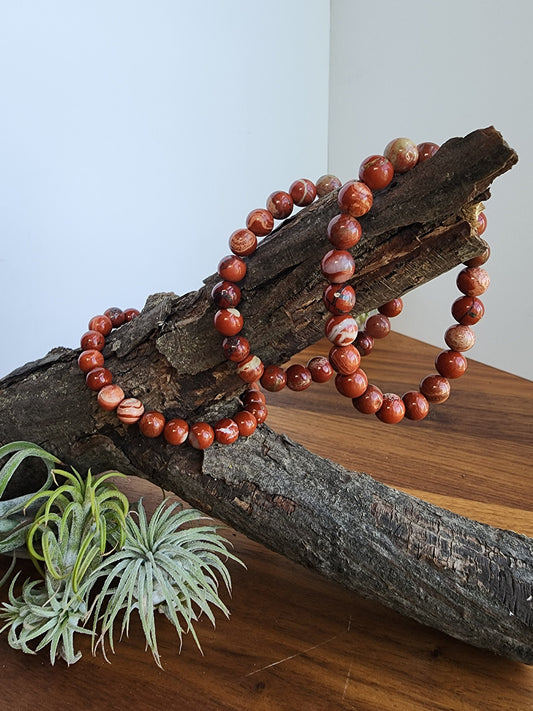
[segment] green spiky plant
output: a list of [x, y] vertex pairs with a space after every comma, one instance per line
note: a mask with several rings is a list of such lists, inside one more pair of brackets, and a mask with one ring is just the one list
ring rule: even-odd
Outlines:
[[[23, 541], [43, 579], [24, 582], [20, 597], [15, 594], [16, 575], [9, 588], [8, 599], [0, 609], [0, 618], [6, 621], [0, 632], [8, 630], [9, 645], [31, 654], [48, 647], [51, 664], [59, 655], [70, 665], [82, 656], [74, 647], [74, 635], [81, 633], [93, 636], [93, 652], [100, 645], [105, 653], [106, 639], [114, 652], [114, 624], [122, 616], [121, 634], [128, 633], [131, 616], [137, 609], [147, 643], [157, 664], [161, 666], [157, 643], [154, 610], [162, 611], [177, 630], [181, 646], [183, 633], [190, 632], [200, 647], [193, 625], [203, 612], [214, 625], [213, 607], [228, 615], [228, 611], [218, 594], [218, 578], [231, 591], [231, 579], [222, 558], [240, 561], [228, 550], [215, 525], [190, 526], [204, 517], [194, 509], [181, 510], [181, 504], [162, 501], [149, 523], [141, 499], [131, 512], [125, 495], [108, 479], [121, 474], [111, 471], [95, 479], [89, 471], [85, 479], [75, 470], [54, 469], [56, 458], [34, 445], [22, 442], [0, 448], [0, 459], [12, 455], [0, 472], [0, 482], [8, 482], [24, 459], [30, 456], [39, 458], [47, 464], [47, 481], [39, 491], [6, 508], [6, 516], [0, 516], [0, 544], [4, 553], [20, 548]], [[16, 517], [19, 513], [24, 517], [23, 523]]]

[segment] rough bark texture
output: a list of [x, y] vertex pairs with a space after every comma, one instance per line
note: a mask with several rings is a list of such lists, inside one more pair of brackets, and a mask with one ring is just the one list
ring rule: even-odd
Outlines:
[[[227, 448], [215, 446], [202, 455], [188, 446], [176, 448], [141, 437], [135, 428], [120, 427], [113, 415], [99, 411], [76, 366], [76, 352], [58, 348], [43, 359], [15, 371], [0, 383], [1, 440], [33, 440], [80, 467], [88, 465], [95, 471], [112, 468], [147, 477], [273, 549], [314, 568], [354, 590], [454, 636], [524, 662], [533, 663], [532, 628], [533, 542], [525, 537], [480, 525], [388, 488], [359, 473], [350, 473], [262, 427], [253, 437]], [[353, 251], [357, 266], [356, 286], [359, 311], [366, 311], [435, 277], [485, 249], [486, 245], [471, 228], [476, 204], [488, 198], [491, 181], [516, 163], [516, 155], [492, 127], [446, 143], [432, 159], [396, 179], [389, 189], [377, 195], [371, 212], [361, 220], [364, 238]], [[221, 354], [220, 339], [212, 328], [213, 308], [208, 295], [217, 278], [212, 275], [201, 290], [179, 297], [170, 293], [149, 298], [141, 316], [109, 337], [105, 361], [124, 390], [139, 397], [148, 409], [162, 410], [167, 416], [214, 419], [233, 412], [243, 385]], [[326, 249], [325, 228], [338, 209], [334, 193], [297, 214], [264, 241], [250, 262], [243, 288], [242, 310], [252, 348], [266, 363], [281, 362], [323, 336], [322, 279], [317, 265]]]

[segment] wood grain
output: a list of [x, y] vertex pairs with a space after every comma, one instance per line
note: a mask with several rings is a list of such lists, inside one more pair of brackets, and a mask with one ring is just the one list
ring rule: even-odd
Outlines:
[[[109, 666], [101, 657], [92, 658], [83, 639], [84, 658], [70, 669], [60, 663], [50, 669], [46, 655], [30, 657], [12, 650], [1, 640], [2, 700], [8, 708], [53, 710], [60, 704], [65, 708], [157, 709], [170, 704], [189, 710], [321, 710], [468, 711], [531, 711], [533, 707], [533, 669], [469, 646], [357, 596], [228, 529], [227, 534], [249, 569], [232, 568], [234, 587], [230, 622], [220, 619], [214, 632], [204, 620], [199, 629], [205, 656], [199, 655], [191, 639], [186, 639], [180, 656], [175, 631], [160, 620], [160, 644], [165, 672], [158, 670], [145, 650], [138, 625], [119, 647]], [[471, 361], [467, 375], [453, 384], [450, 402], [433, 410], [428, 421], [386, 427], [373, 418], [364, 418], [327, 386], [300, 393], [282, 393], [271, 397], [270, 424], [316, 452], [352, 469], [355, 464], [381, 481], [472, 518], [532, 536], [533, 528], [533, 491], [531, 485], [533, 449], [532, 383]], [[365, 366], [374, 382], [399, 390], [414, 386], [429, 369], [437, 349], [394, 334], [381, 343]], [[133, 499], [143, 493], [154, 506], [161, 492], [143, 480], [130, 479], [127, 490]], [[304, 360], [325, 348], [320, 343], [300, 356]]]

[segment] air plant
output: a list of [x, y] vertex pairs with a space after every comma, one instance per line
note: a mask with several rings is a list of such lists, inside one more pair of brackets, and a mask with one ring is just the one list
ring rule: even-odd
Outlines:
[[[156, 635], [154, 611], [162, 612], [175, 627], [181, 643], [183, 634], [190, 631], [200, 649], [193, 625], [202, 613], [214, 624], [213, 607], [228, 616], [228, 611], [218, 594], [218, 579], [222, 580], [227, 590], [231, 590], [230, 576], [222, 558], [240, 562], [227, 548], [215, 525], [196, 525], [204, 516], [194, 509], [181, 510], [180, 503], [161, 502], [149, 522], [141, 499], [131, 512], [126, 497], [108, 478], [122, 474], [110, 472], [96, 478], [89, 472], [84, 479], [78, 472], [52, 468], [59, 460], [30, 443], [16, 443], [0, 448], [0, 458], [9, 454], [13, 456], [0, 472], [0, 482], [5, 486], [26, 456], [38, 456], [47, 464], [48, 480], [39, 491], [5, 507], [10, 516], [0, 518], [6, 532], [0, 535], [1, 553], [20, 547], [22, 536], [29, 554], [43, 578], [24, 582], [20, 597], [15, 594], [16, 575], [10, 586], [7, 600], [0, 609], [0, 618], [6, 621], [0, 632], [8, 630], [8, 641], [12, 647], [32, 654], [48, 646], [51, 664], [59, 655], [70, 665], [82, 656], [73, 647], [76, 632], [93, 636], [93, 652], [101, 645], [105, 657], [105, 641], [114, 652], [114, 624], [122, 615], [121, 634], [128, 634], [132, 612], [138, 611], [146, 641], [157, 664], [161, 666]], [[14, 513], [22, 513], [24, 522], [13, 519]]]

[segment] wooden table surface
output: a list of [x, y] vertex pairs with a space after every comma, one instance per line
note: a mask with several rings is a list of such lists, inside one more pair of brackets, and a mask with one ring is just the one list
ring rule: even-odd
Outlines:
[[[230, 604], [231, 620], [219, 617], [215, 631], [205, 619], [198, 626], [204, 656], [199, 653], [191, 637], [186, 637], [181, 654], [174, 629], [163, 619], [159, 620], [159, 645], [165, 670], [160, 670], [146, 651], [138, 624], [106, 663], [101, 656], [92, 657], [85, 638], [78, 643], [84, 658], [70, 668], [60, 661], [52, 669], [45, 652], [32, 657], [10, 649], [4, 635], [0, 640], [1, 707], [11, 711], [71, 709], [90, 710], [182, 709], [186, 711], [313, 710], [402, 711], [533, 710], [533, 668], [467, 645], [407, 619], [373, 602], [366, 600], [256, 544], [233, 530], [225, 531], [247, 567], [231, 566], [234, 589]], [[352, 469], [366, 471], [385, 483], [472, 518], [533, 536], [533, 383], [471, 361], [466, 376], [452, 383], [452, 395], [447, 403], [434, 408], [426, 421], [389, 426], [355, 412], [349, 401], [337, 395], [331, 383], [298, 394], [287, 392], [269, 396], [270, 424], [316, 452]], [[421, 377], [432, 371], [433, 358], [438, 349], [392, 333], [364, 364], [373, 383], [400, 393], [416, 387]], [[131, 479], [126, 490], [134, 499], [143, 494], [155, 506], [161, 491], [140, 480]], [[324, 344], [319, 344], [295, 359], [299, 362], [324, 351]]]

